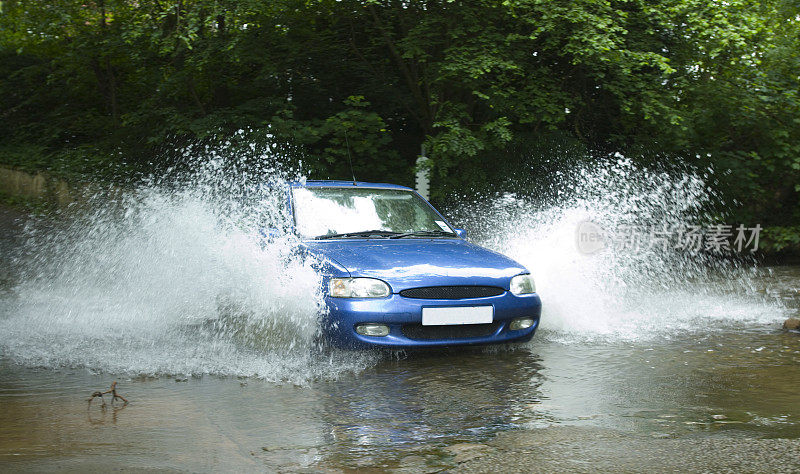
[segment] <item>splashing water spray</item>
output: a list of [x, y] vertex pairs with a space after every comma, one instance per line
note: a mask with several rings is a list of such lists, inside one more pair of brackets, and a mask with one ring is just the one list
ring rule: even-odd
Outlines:
[[535, 339], [544, 338], [563, 342], [620, 340], [633, 341], [658, 337], [686, 337], [686, 332], [707, 330], [714, 325], [769, 324], [781, 319], [786, 310], [780, 303], [755, 292], [760, 274], [745, 260], [730, 260], [713, 254], [685, 252], [669, 244], [642, 245], [620, 248], [603, 241], [588, 242], [587, 235], [607, 235], [621, 228], [649, 229], [653, 231], [682, 229], [690, 225], [714, 222], [720, 198], [707, 184], [708, 177], [689, 171], [656, 171], [636, 164], [619, 153], [603, 160], [594, 160], [576, 165], [567, 172], [554, 173], [548, 186], [534, 198], [520, 193], [506, 193], [478, 201], [452, 213], [459, 223], [475, 231], [477, 243], [510, 256], [524, 264], [532, 273], [543, 302], [542, 329]]
[[284, 204], [287, 180], [303, 179], [298, 173], [262, 164], [280, 161], [272, 154], [239, 158], [238, 150], [231, 147], [186, 149], [187, 171], [171, 171], [158, 178], [150, 177], [132, 190], [115, 197], [99, 192], [63, 222], [28, 225], [19, 262], [21, 276], [11, 295], [0, 300], [0, 345], [4, 354], [21, 363], [40, 366], [80, 366], [114, 373], [251, 376], [302, 384], [319, 377], [327, 378], [371, 364], [372, 354], [320, 353], [318, 316], [323, 309], [319, 277], [311, 262], [297, 256], [291, 238], [264, 239], [263, 229], [286, 226]]
[[[16, 262], [18, 281], [11, 291], [0, 296], [0, 348], [5, 357], [24, 364], [49, 367], [76, 366], [115, 373], [248, 376], [299, 383], [361, 370], [382, 359], [380, 354], [315, 350], [319, 336], [318, 316], [323, 309], [319, 277], [311, 263], [297, 256], [291, 238], [263, 239], [262, 230], [286, 225], [284, 206], [286, 180], [303, 179], [301, 173], [268, 165], [281, 161], [275, 152], [251, 153], [244, 160], [239, 149], [222, 147], [186, 149], [187, 171], [173, 171], [160, 178], [150, 178], [126, 193], [95, 195], [62, 222], [29, 223]], [[708, 328], [710, 320], [767, 323], [780, 318], [781, 306], [752, 296], [753, 278], [745, 267], [687, 256], [670, 249], [623, 253], [605, 251], [587, 252], [576, 247], [576, 229], [587, 220], [606, 230], [627, 223], [683, 223], [699, 219], [712, 196], [703, 178], [691, 173], [659, 173], [639, 168], [621, 156], [600, 166], [585, 166], [553, 176], [548, 199], [535, 199], [518, 194], [498, 195], [452, 211], [456, 221], [468, 228], [478, 242], [518, 260], [533, 272], [543, 303], [543, 329], [529, 347], [550, 339], [563, 342], [681, 336], [681, 331]]]

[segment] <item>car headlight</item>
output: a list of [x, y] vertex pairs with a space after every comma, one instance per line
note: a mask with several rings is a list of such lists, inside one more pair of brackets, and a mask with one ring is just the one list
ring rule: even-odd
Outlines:
[[510, 284], [510, 290], [512, 294], [518, 295], [531, 294], [536, 292], [534, 280], [530, 274], [521, 274], [523, 275], [518, 275], [512, 278]]
[[332, 278], [329, 283], [329, 294], [331, 297], [344, 298], [377, 298], [386, 297], [391, 294], [391, 290], [387, 284], [381, 280], [370, 278]]

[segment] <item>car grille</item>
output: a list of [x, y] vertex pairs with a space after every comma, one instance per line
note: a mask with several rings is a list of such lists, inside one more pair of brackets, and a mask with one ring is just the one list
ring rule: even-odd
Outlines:
[[402, 327], [403, 334], [410, 339], [424, 340], [447, 339], [461, 339], [482, 337], [492, 335], [497, 331], [501, 324], [499, 321], [487, 324], [446, 325], [440, 326], [424, 326], [420, 324], [409, 324]]
[[455, 299], [478, 298], [502, 295], [505, 290], [499, 287], [485, 286], [435, 286], [433, 287], [423, 287], [408, 289], [400, 291], [400, 295], [408, 298], [427, 299]]

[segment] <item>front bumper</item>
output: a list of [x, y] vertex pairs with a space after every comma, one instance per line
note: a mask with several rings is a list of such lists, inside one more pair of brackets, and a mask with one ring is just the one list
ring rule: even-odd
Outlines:
[[[507, 291], [503, 294], [491, 297], [452, 300], [440, 299], [425, 299], [407, 298], [395, 293], [386, 298], [368, 299], [324, 298], [329, 312], [324, 317], [323, 329], [327, 340], [334, 346], [346, 348], [365, 348], [377, 346], [400, 349], [404, 348], [492, 344], [508, 342], [520, 342], [530, 340], [538, 327], [541, 310], [541, 301], [537, 294], [517, 296]], [[439, 326], [421, 326], [423, 307], [461, 307], [490, 305], [494, 308], [493, 325], [478, 331], [465, 331], [459, 336], [459, 326], [446, 326], [453, 331], [431, 332], [423, 337], [419, 337], [422, 328], [443, 328]], [[385, 336], [366, 336], [356, 333], [355, 328], [360, 323], [379, 323], [389, 326], [389, 334]], [[511, 320], [522, 317], [533, 318], [535, 323], [529, 328], [511, 331], [508, 327]]]

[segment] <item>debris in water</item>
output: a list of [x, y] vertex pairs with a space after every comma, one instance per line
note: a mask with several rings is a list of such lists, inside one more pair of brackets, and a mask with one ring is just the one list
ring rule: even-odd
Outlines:
[[104, 397], [105, 394], [112, 394], [112, 398], [111, 402], [112, 406], [116, 399], [120, 399], [124, 402], [124, 406], [128, 404], [128, 400], [122, 396], [117, 393], [116, 388], [117, 383], [115, 380], [108, 391], [102, 392], [98, 391], [94, 392], [88, 400], [89, 404], [97, 397], [101, 398], [102, 406], [106, 405]]

